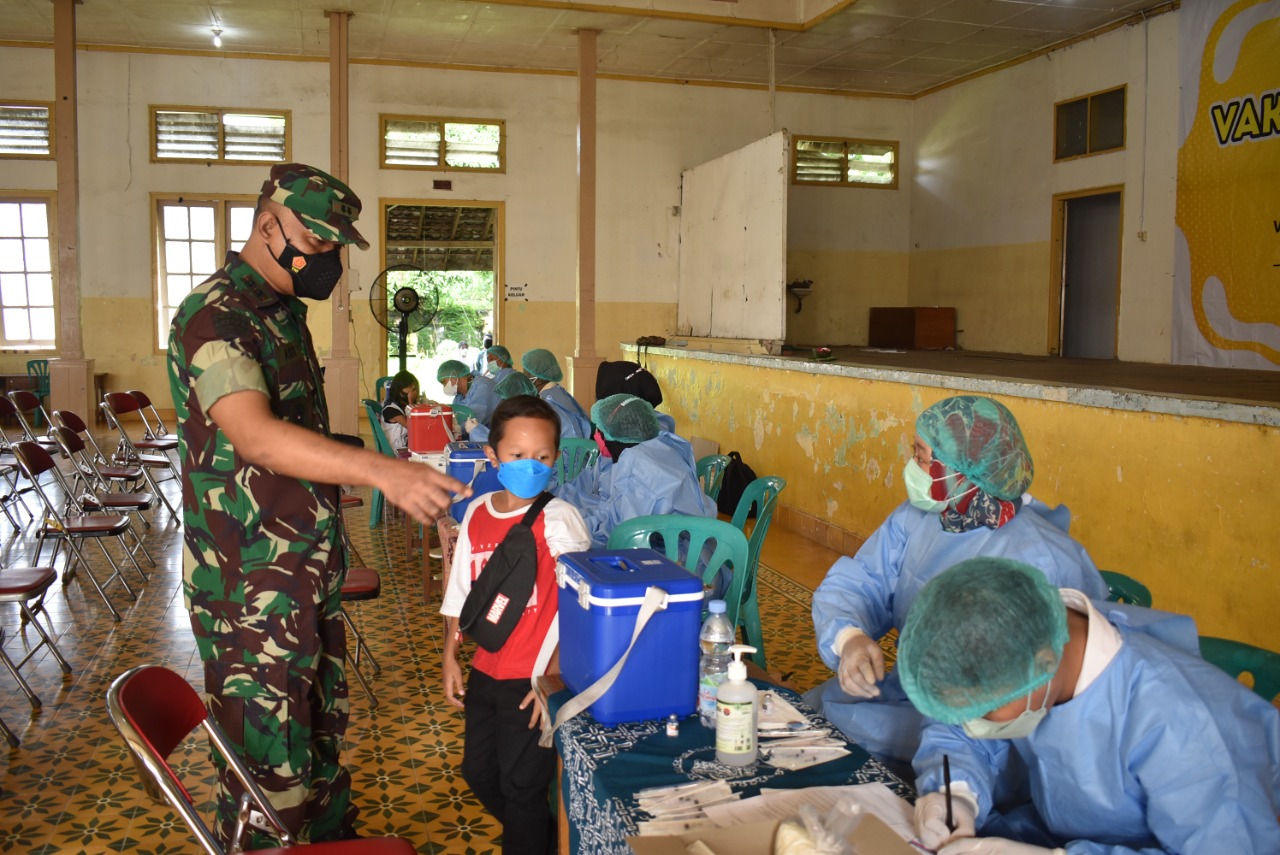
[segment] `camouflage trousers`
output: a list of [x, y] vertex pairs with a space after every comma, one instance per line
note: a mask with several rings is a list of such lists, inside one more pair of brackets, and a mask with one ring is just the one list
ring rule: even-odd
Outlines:
[[[205, 568], [187, 572], [186, 589], [192, 626], [204, 667], [210, 714], [227, 735], [291, 833], [303, 843], [352, 837], [356, 811], [351, 802], [351, 777], [338, 757], [349, 717], [348, 690], [344, 666], [345, 632], [341, 615], [341, 587], [345, 574], [343, 549], [337, 547], [304, 552], [278, 552], [266, 566], [247, 567], [237, 574]], [[226, 842], [233, 832], [242, 787], [229, 770], [220, 767], [217, 801], [218, 833]], [[272, 839], [258, 834], [249, 847], [273, 845]]]

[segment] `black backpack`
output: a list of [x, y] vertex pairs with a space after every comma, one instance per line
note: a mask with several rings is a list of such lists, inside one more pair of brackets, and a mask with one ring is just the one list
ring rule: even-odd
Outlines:
[[535, 500], [519, 523], [512, 527], [492, 554], [472, 586], [459, 616], [459, 628], [486, 651], [495, 652], [503, 647], [519, 620], [534, 590], [537, 570], [537, 547], [531, 526], [553, 496], [545, 491]]
[[655, 377], [638, 363], [629, 361], [605, 361], [599, 366], [596, 381], [596, 399], [600, 400], [614, 394], [625, 393], [639, 397], [655, 407], [662, 403], [663, 397], [660, 387]]
[[[732, 516], [735, 512], [741, 499], [747, 488], [758, 477], [753, 469], [744, 462], [737, 450], [728, 453], [730, 460], [725, 469], [721, 489], [717, 501], [717, 506], [720, 513]], [[755, 517], [755, 508], [749, 513], [749, 518]]]

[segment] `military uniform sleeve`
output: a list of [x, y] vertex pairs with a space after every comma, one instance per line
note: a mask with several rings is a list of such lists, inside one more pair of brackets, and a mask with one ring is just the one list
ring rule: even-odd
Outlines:
[[255, 391], [270, 396], [260, 363], [261, 337], [254, 320], [245, 312], [223, 305], [210, 305], [195, 315], [187, 326], [184, 336], [190, 367], [192, 389], [206, 415], [221, 397], [240, 391]]

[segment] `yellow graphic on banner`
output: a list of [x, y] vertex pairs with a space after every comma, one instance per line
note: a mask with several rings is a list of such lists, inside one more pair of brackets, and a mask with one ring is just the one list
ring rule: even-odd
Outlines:
[[[1263, 0], [1244, 0], [1231, 6], [1218, 19], [1207, 37], [1200, 63], [1198, 102], [1192, 127], [1178, 155], [1176, 221], [1189, 247], [1192, 307], [1199, 331], [1213, 345], [1224, 350], [1251, 350], [1280, 366], [1280, 87], [1280, 18], [1260, 16], [1243, 34], [1229, 30], [1233, 20]], [[1234, 323], [1224, 324], [1223, 305]], [[1215, 68], [1226, 73], [1220, 83], [1216, 78]], [[1218, 307], [1211, 314], [1205, 306]]]

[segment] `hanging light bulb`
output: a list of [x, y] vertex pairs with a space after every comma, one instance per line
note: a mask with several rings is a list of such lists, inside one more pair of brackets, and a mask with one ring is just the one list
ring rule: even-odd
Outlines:
[[222, 30], [217, 27], [212, 28], [213, 36], [213, 44], [215, 48], [222, 48], [222, 43], [221, 36]]

